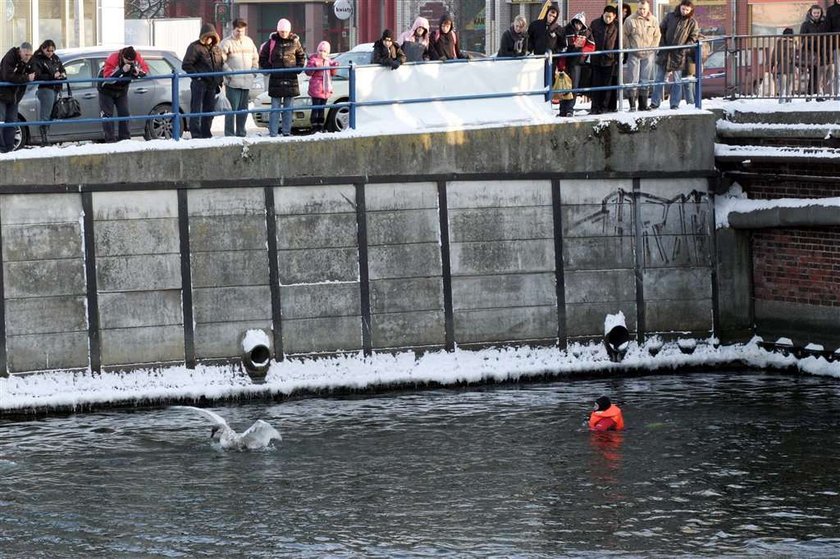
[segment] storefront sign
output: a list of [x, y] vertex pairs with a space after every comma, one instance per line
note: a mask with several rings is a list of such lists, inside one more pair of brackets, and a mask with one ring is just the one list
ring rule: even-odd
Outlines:
[[336, 0], [334, 4], [334, 12], [336, 17], [340, 20], [347, 20], [352, 16], [353, 10], [352, 4], [350, 0]]

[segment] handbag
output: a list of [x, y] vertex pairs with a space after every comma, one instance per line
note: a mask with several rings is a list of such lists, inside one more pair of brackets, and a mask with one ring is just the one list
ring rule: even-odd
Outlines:
[[562, 93], [556, 90], [571, 90], [573, 85], [571, 77], [564, 72], [557, 72], [552, 88], [554, 92], [552, 99], [552, 104], [557, 104], [564, 100], [570, 100], [574, 99], [574, 94], [571, 92], [566, 92]]
[[51, 114], [51, 118], [54, 120], [60, 120], [74, 118], [81, 116], [81, 110], [79, 101], [72, 96], [71, 86], [67, 82], [67, 95], [61, 95], [61, 91], [55, 101]]
[[224, 91], [223, 91], [216, 95], [215, 104], [215, 108], [214, 108], [216, 112], [231, 111], [232, 109], [231, 104]]

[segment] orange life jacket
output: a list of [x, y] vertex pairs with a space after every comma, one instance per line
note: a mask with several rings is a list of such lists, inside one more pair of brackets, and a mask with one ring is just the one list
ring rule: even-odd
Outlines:
[[590, 430], [597, 430], [596, 426], [598, 422], [604, 419], [610, 419], [615, 423], [614, 430], [624, 430], [624, 422], [622, 413], [619, 407], [613, 404], [607, 410], [601, 411], [593, 411], [590, 416], [589, 421], [589, 426]]

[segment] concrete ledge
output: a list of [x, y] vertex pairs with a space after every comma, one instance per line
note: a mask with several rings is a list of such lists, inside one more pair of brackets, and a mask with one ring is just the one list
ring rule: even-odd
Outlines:
[[836, 226], [840, 225], [840, 213], [836, 207], [814, 205], [805, 207], [787, 208], [782, 207], [757, 210], [746, 213], [733, 212], [728, 214], [729, 227], [736, 229], [755, 229], [781, 227], [795, 227]]

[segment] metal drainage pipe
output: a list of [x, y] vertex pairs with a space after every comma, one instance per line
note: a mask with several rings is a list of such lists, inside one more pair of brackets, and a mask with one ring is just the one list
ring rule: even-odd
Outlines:
[[260, 380], [264, 378], [269, 368], [271, 359], [270, 342], [268, 337], [264, 331], [260, 330], [250, 330], [245, 333], [241, 343], [242, 351], [242, 363], [249, 376], [254, 380]]

